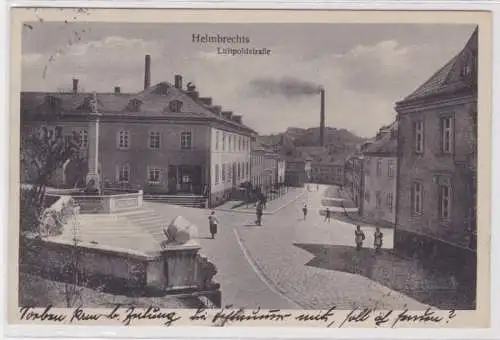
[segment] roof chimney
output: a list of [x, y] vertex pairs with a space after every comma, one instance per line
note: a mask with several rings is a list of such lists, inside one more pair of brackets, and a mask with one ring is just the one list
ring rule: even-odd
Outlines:
[[145, 58], [145, 65], [144, 84], [144, 89], [147, 89], [151, 84], [151, 57], [150, 55], [146, 55]]
[[232, 120], [235, 122], [239, 124], [242, 124], [242, 116], [240, 115], [234, 115], [233, 117], [232, 115]]
[[232, 116], [233, 112], [232, 114], [232, 111], [222, 111], [221, 114], [224, 118], [231, 120]]
[[212, 104], [212, 98], [210, 97], [200, 97], [200, 100], [206, 105], [211, 106]]
[[79, 83], [78, 79], [74, 78], [73, 81], [73, 87], [72, 91], [75, 96], [78, 92], [78, 81]]
[[180, 75], [175, 75], [174, 80], [175, 78], [175, 88], [180, 89], [182, 89], [182, 76]]
[[212, 112], [213, 112], [218, 115], [221, 115], [221, 111], [222, 107], [220, 105], [216, 105], [212, 107]]
[[121, 92], [121, 90], [119, 86], [115, 86], [114, 89], [114, 93], [116, 94], [120, 94]]
[[325, 145], [324, 141], [325, 125], [325, 92], [324, 88], [321, 88], [320, 93], [320, 145], [323, 146]]

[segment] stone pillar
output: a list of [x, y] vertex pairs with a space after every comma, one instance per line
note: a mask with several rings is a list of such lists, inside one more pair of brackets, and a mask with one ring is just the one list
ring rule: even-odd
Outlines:
[[99, 130], [100, 118], [101, 114], [99, 112], [98, 114], [97, 99], [95, 92], [91, 101], [90, 106], [92, 112], [89, 114], [88, 137], [88, 170], [86, 178], [86, 184], [88, 190], [96, 191], [100, 191], [100, 177], [98, 172], [99, 158], [99, 137], [100, 135]]

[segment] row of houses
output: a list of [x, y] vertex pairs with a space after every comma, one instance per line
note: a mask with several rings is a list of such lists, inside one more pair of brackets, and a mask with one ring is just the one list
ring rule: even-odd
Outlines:
[[396, 104], [397, 117], [394, 123], [381, 129], [376, 137], [361, 145], [358, 151], [345, 161], [344, 187], [358, 207], [361, 215], [366, 218], [395, 228], [394, 248], [413, 254], [420, 252], [433, 259], [443, 258], [456, 263], [456, 267], [469, 268], [469, 274], [474, 272], [476, 241], [477, 90], [477, 57], [478, 39], [476, 30], [460, 52], [415, 91]]
[[[207, 196], [209, 206], [217, 206], [240, 192], [242, 187], [269, 191], [285, 181], [285, 160], [259, 142], [257, 133], [243, 123], [242, 116], [223, 110], [220, 105], [215, 105], [210, 97], [202, 97], [193, 83], [189, 83], [184, 87], [182, 75], [176, 75], [173, 84], [165, 81], [154, 85], [150, 85], [151, 56], [145, 58], [144, 90], [137, 93], [123, 93], [118, 86], [111, 93], [80, 93], [78, 79], [73, 79], [73, 91], [66, 93], [26, 92], [21, 93], [21, 132], [23, 136], [40, 131], [69, 138], [76, 132], [80, 137], [82, 159], [68, 161], [51, 180], [51, 185], [62, 187], [81, 187], [89, 184], [115, 188], [139, 188], [151, 194]], [[29, 182], [31, 178], [21, 178], [21, 182]], [[29, 164], [21, 164], [24, 169]]]

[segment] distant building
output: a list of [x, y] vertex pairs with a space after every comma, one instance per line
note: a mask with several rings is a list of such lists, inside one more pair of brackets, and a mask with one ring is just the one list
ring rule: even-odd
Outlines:
[[277, 161], [276, 181], [276, 182], [279, 186], [283, 186], [285, 183], [286, 163], [285, 159], [282, 155], [277, 155], [276, 161]]
[[311, 182], [336, 185], [342, 186], [344, 183], [344, 166], [343, 162], [323, 162], [313, 161], [311, 164]]
[[285, 182], [287, 186], [298, 187], [303, 187], [306, 183], [310, 181], [311, 177], [311, 160], [307, 158], [306, 159], [298, 157], [288, 157], [290, 158], [285, 158], [286, 162], [285, 178]]
[[357, 152], [346, 158], [344, 166], [344, 190], [348, 195], [355, 205], [359, 210], [361, 212], [363, 208], [364, 196], [364, 162], [363, 155], [359, 152]]
[[251, 159], [251, 183], [254, 188], [259, 188], [264, 194], [270, 191], [275, 187], [277, 178], [278, 168], [278, 154], [275, 153], [273, 149], [257, 141], [256, 141], [252, 150]]
[[398, 113], [400, 157], [399, 161], [397, 223], [395, 235], [395, 248], [401, 251], [424, 254], [427, 258], [436, 260], [443, 259], [453, 268], [475, 271], [476, 227], [476, 174], [477, 76], [478, 34], [477, 28], [462, 50], [418, 89], [395, 106]]
[[396, 217], [397, 171], [397, 124], [392, 124], [389, 128], [385, 127], [381, 128], [374, 141], [365, 147], [362, 153], [364, 162], [363, 173], [363, 205], [360, 211], [362, 216], [380, 225], [385, 225], [394, 227]]
[[126, 188], [133, 187], [141, 188], [147, 193], [204, 195], [212, 206], [220, 204], [230, 197], [231, 192], [243, 182], [250, 180], [251, 140], [257, 133], [242, 123], [242, 118], [213, 104], [211, 98], [201, 98], [193, 85], [183, 88], [181, 75], [176, 75], [174, 85], [163, 81], [151, 87], [148, 82], [144, 91], [132, 94], [122, 93], [118, 87], [111, 93], [90, 94], [78, 92], [78, 81], [74, 81], [72, 93], [60, 93], [22, 92], [21, 100], [22, 133], [26, 134], [38, 129], [53, 130], [68, 138], [75, 131], [81, 136], [83, 161], [79, 165], [66, 164], [53, 181], [53, 185], [71, 187], [83, 185], [91, 174], [98, 177], [105, 186]]

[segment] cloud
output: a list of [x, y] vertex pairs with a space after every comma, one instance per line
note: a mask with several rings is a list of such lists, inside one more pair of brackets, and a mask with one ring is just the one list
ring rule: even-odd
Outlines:
[[[48, 53], [32, 53], [23, 55], [23, 89], [28, 90], [43, 90], [50, 91], [71, 83], [71, 78], [76, 76], [87, 91], [112, 91], [113, 86], [121, 86], [123, 92], [141, 90], [143, 84], [144, 54], [152, 54], [152, 82], [173, 81], [173, 74], [182, 74], [186, 82], [194, 82], [202, 96], [213, 96], [214, 102], [243, 116], [244, 122], [261, 133], [270, 133], [283, 131], [290, 126], [311, 127], [319, 125], [319, 95], [297, 96], [290, 97], [306, 85], [324, 87], [326, 98], [326, 122], [329, 126], [346, 129], [365, 137], [373, 136], [379, 127], [391, 122], [395, 118], [394, 103], [411, 92], [452, 56], [445, 53], [436, 45], [403, 43], [395, 39], [385, 39], [362, 44], [354, 44], [342, 53], [328, 46], [311, 56], [308, 52], [309, 41], [270, 45], [266, 46], [272, 50], [271, 56], [230, 56], [217, 54], [217, 47], [179, 42], [179, 35], [165, 35], [165, 39], [154, 40], [135, 38], [113, 34], [89, 41], [66, 45]], [[41, 76], [46, 68], [46, 78]]]

